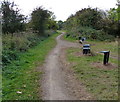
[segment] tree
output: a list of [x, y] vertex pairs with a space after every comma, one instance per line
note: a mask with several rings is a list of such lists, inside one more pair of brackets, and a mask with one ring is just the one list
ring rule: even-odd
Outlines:
[[108, 36], [108, 35], [116, 37], [118, 35], [119, 29], [120, 24], [118, 24], [120, 11], [119, 7], [120, 7], [119, 5], [117, 9], [114, 8], [109, 11], [108, 12], [108, 13], [104, 11], [97, 8], [91, 9], [93, 8], [85, 8], [76, 12], [75, 14], [70, 16], [65, 23], [65, 28], [70, 36], [74, 37], [75, 36], [76, 36], [83, 34], [85, 36], [91, 37], [89, 36], [90, 34], [88, 33], [94, 34], [98, 36], [99, 39], [101, 35], [102, 37], [103, 35]]
[[50, 30], [57, 30], [58, 28], [58, 27], [56, 23], [57, 22], [51, 19], [49, 19], [47, 23], [47, 29]]
[[49, 11], [50, 16], [46, 23], [47, 24], [46, 28], [49, 30], [57, 30], [58, 28], [58, 26], [55, 20], [56, 17], [55, 16], [53, 12]]
[[11, 3], [7, 1], [3, 1], [2, 4], [1, 8], [3, 17], [1, 18], [3, 18], [2, 21], [2, 29], [3, 33], [12, 33], [13, 35], [14, 32], [18, 32], [24, 30], [25, 28], [24, 24], [25, 20], [25, 19], [24, 15], [20, 14], [19, 11], [20, 11], [17, 7], [15, 11], [14, 8], [16, 6], [13, 1], [12, 3]]
[[33, 11], [31, 15], [32, 17], [31, 21], [33, 26], [32, 25], [33, 30], [35, 30], [39, 32], [39, 34], [42, 34], [43, 36], [46, 26], [46, 24], [49, 18], [50, 18], [50, 14], [48, 10], [44, 10], [42, 7], [38, 7], [40, 8], [37, 8]]
[[110, 19], [114, 21], [118, 21], [118, 13], [117, 9], [113, 8], [112, 8], [108, 11], [108, 15], [109, 19]]
[[57, 22], [58, 28], [60, 31], [63, 27], [64, 22], [60, 20]]
[[93, 9], [89, 8], [85, 8], [81, 10], [77, 12], [76, 12], [75, 16], [77, 20], [78, 25], [91, 27], [96, 29], [100, 29], [99, 26], [99, 21], [102, 19], [101, 14], [97, 9], [98, 8]]

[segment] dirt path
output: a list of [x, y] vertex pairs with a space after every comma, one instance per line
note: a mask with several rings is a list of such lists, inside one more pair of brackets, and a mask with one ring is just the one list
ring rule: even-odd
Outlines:
[[57, 44], [55, 48], [51, 51], [46, 59], [46, 61], [44, 67], [44, 72], [45, 72], [43, 76], [42, 85], [42, 96], [43, 100], [83, 100], [92, 99], [91, 95], [88, 94], [85, 90], [84, 86], [80, 83], [78, 81], [75, 77], [72, 71], [66, 68], [68, 67], [67, 66], [61, 62], [65, 60], [64, 57], [65, 49], [71, 47], [79, 47], [79, 44], [75, 43], [68, 42], [60, 39], [63, 35], [64, 33], [60, 35], [55, 39], [57, 40]]

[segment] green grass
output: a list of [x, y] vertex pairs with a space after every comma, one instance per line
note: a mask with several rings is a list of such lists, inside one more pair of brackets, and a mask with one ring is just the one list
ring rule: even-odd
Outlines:
[[[70, 67], [75, 71], [75, 72], [80, 81], [87, 87], [87, 91], [91, 93], [97, 100], [114, 100], [118, 99], [117, 93], [118, 89], [118, 69], [113, 69], [109, 70], [109, 69], [98, 68], [92, 65], [92, 63], [98, 63], [98, 62], [102, 64], [103, 59], [103, 55], [99, 54], [99, 53], [97, 54], [96, 52], [99, 52], [105, 50], [110, 50], [110, 52], [111, 56], [116, 57], [116, 59], [110, 58], [109, 63], [114, 63], [117, 67], [118, 63], [117, 59], [118, 53], [118, 43], [116, 42], [111, 42], [93, 41], [88, 40], [84, 42], [84, 44], [86, 43], [91, 44], [91, 51], [96, 54], [94, 55], [96, 56], [75, 56], [75, 52], [76, 53], [82, 52], [82, 50], [78, 48], [77, 49], [73, 48], [67, 50], [67, 60], [72, 63], [74, 63], [74, 65]], [[76, 39], [68, 37], [67, 39], [64, 35], [64, 40], [65, 40], [73, 42], [77, 42]]]
[[3, 84], [2, 82], [3, 95], [2, 99], [5, 100], [39, 100], [41, 98], [40, 95], [40, 82], [42, 71], [37, 67], [43, 65], [45, 58], [48, 53], [56, 44], [55, 37], [59, 35], [58, 34], [54, 34], [46, 40], [45, 40], [41, 42], [36, 46], [35, 47], [28, 50], [28, 52], [18, 55], [20, 56], [20, 60], [14, 61], [9, 65], [3, 69], [3, 78], [2, 76]]
[[[2, 63], [1, 65], [2, 60], [1, 62], [2, 58], [1, 56], [2, 54], [2, 33], [0, 32], [0, 102], [2, 101]], [[0, 30], [1, 30], [1, 24], [0, 26]]]
[[[67, 60], [71, 63], [73, 63], [73, 67], [72, 65], [71, 67], [75, 72], [77, 76], [80, 80], [86, 87], [87, 91], [91, 93], [97, 100], [117, 100], [118, 98], [117, 94], [118, 88], [118, 69], [105, 69], [96, 67], [91, 64], [100, 62], [102, 66], [103, 60], [103, 55], [99, 53], [95, 53], [105, 50], [109, 50], [112, 57], [117, 57], [115, 58], [111, 58], [109, 59], [109, 63], [114, 64], [117, 66], [118, 64], [118, 59], [117, 61], [118, 53], [118, 42], [113, 42], [97, 41], [93, 40], [93, 41], [87, 39], [83, 44], [87, 43], [91, 45], [91, 51], [96, 55], [94, 56], [78, 56], [74, 54], [82, 52], [82, 49], [76, 48], [71, 48], [67, 50]], [[69, 37], [67, 39], [64, 35], [63, 39], [72, 42], [77, 42], [77, 40], [73, 38]]]
[[[0, 69], [0, 102], [2, 101], [2, 73]], [[1, 66], [0, 65], [0, 67], [1, 67]]]
[[[76, 48], [71, 48], [67, 50], [67, 59], [70, 63], [74, 63], [74, 65], [70, 67], [75, 71], [75, 72], [77, 76], [80, 80], [86, 87], [87, 91], [91, 93], [97, 100], [117, 100], [118, 98], [117, 94], [118, 88], [118, 71], [117, 67], [116, 69], [108, 69], [98, 68], [92, 65], [92, 63], [98, 62], [102, 64], [103, 56], [104, 55], [97, 54], [94, 56], [78, 56], [74, 54], [77, 53], [78, 53], [82, 51], [82, 50], [78, 48], [74, 49]], [[118, 63], [116, 59], [113, 59], [111, 57], [109, 63], [113, 63], [117, 65], [117, 63]]]
[[108, 51], [109, 50], [110, 51], [110, 55], [114, 57], [118, 58], [118, 42], [117, 41], [115, 42], [107, 42], [97, 41], [93, 41], [87, 40], [89, 41], [85, 42], [91, 44], [91, 47], [93, 51], [98, 52], [106, 50]]
[[[84, 44], [86, 43], [91, 44], [91, 51], [96, 55], [94, 56], [78, 56], [74, 54], [77, 53], [82, 52], [82, 49], [76, 48], [71, 48], [67, 50], [67, 60], [71, 63], [73, 63], [73, 67], [72, 65], [71, 67], [75, 72], [80, 81], [86, 86], [87, 91], [91, 93], [97, 100], [117, 100], [118, 98], [117, 94], [118, 88], [118, 69], [105, 69], [96, 67], [91, 64], [100, 62], [102, 66], [103, 60], [103, 55], [99, 53], [95, 53], [105, 50], [109, 50], [111, 56], [115, 57], [117, 58], [111, 58], [109, 59], [109, 63], [115, 64], [117, 67], [118, 63], [117, 57], [118, 55], [118, 44], [117, 42], [113, 42], [97, 41], [93, 41], [86, 39], [88, 40], [83, 43]], [[69, 37], [67, 39], [64, 35], [63, 39], [72, 42], [77, 42], [77, 40], [73, 38]]]
[[[115, 56], [117, 60], [118, 56], [118, 42], [116, 41], [109, 42], [105, 41], [102, 41], [90, 40], [87, 39], [84, 43], [83, 41], [83, 44], [87, 43], [91, 45], [91, 49], [93, 52], [97, 52], [104, 51], [105, 50], [110, 51], [110, 55], [115, 58]], [[71, 42], [77, 42], [78, 44], [78, 42], [75, 38], [67, 37], [66, 39], [66, 35], [64, 35], [63, 39]]]

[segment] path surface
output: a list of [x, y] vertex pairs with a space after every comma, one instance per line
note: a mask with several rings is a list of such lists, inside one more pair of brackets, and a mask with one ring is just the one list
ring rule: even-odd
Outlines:
[[45, 72], [43, 76], [42, 85], [42, 98], [45, 100], [72, 100], [87, 99], [91, 99], [91, 96], [85, 92], [83, 86], [82, 88], [80, 84], [75, 82], [73, 77], [72, 77], [69, 72], [68, 74], [69, 70], [67, 73], [64, 71], [65, 67], [64, 64], [62, 64], [60, 60], [62, 60], [60, 56], [61, 56], [62, 52], [62, 50], [70, 47], [79, 47], [79, 44], [75, 43], [68, 42], [60, 39], [63, 35], [65, 33], [63, 33], [56, 38], [57, 44], [55, 48], [51, 51], [46, 59], [46, 61], [44, 67], [44, 72]]

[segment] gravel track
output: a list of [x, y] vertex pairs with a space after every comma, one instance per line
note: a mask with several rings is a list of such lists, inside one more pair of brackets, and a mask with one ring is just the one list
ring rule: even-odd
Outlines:
[[63, 33], [56, 38], [57, 44], [55, 48], [51, 51], [47, 57], [43, 69], [44, 67], [44, 74], [42, 80], [42, 99], [45, 100], [86, 100], [93, 99], [90, 94], [88, 94], [85, 90], [85, 88], [76, 78], [73, 71], [71, 69], [70, 71], [67, 65], [64, 57], [65, 53], [65, 49], [72, 47], [77, 47], [81, 46], [79, 44], [66, 41], [62, 40], [61, 37], [65, 34]]

